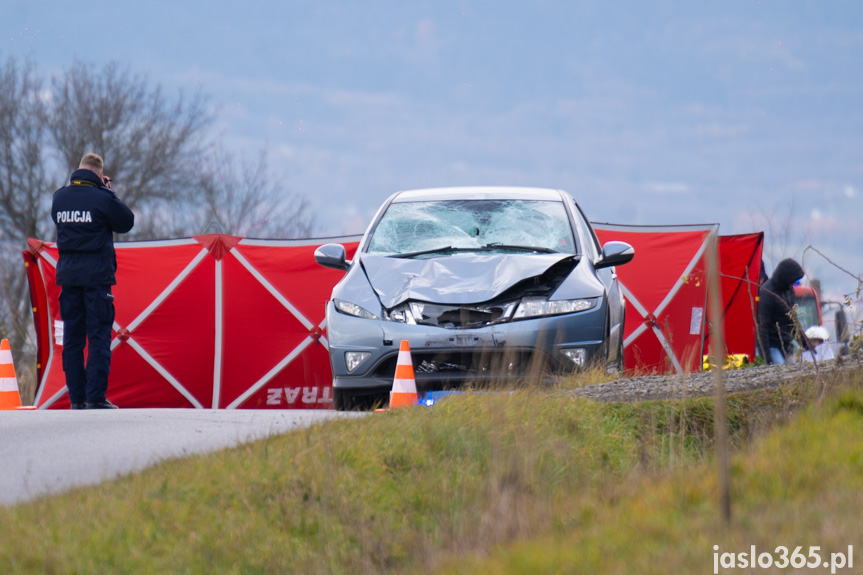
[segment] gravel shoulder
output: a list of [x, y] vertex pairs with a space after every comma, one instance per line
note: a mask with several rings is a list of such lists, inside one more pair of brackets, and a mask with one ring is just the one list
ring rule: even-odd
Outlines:
[[[599, 384], [589, 385], [573, 390], [575, 395], [602, 401], [634, 401], [657, 400], [712, 395], [714, 388], [714, 372], [702, 373], [630, 377]], [[780, 366], [763, 366], [723, 371], [726, 393], [736, 393], [768, 388], [778, 388], [793, 381], [804, 378], [814, 378], [816, 374], [816, 366], [811, 363], [799, 363]], [[818, 363], [818, 375], [823, 378], [846, 372], [863, 370], [863, 356], [845, 357]]]

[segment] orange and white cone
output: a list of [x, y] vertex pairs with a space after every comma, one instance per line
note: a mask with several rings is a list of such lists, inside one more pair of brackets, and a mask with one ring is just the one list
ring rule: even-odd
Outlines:
[[8, 339], [3, 339], [0, 343], [0, 410], [10, 410], [19, 409], [21, 405], [20, 397], [17, 379], [14, 368], [10, 345]]
[[412, 405], [416, 405], [418, 399], [414, 373], [408, 340], [402, 340], [400, 346], [397, 364], [389, 404], [390, 408]]

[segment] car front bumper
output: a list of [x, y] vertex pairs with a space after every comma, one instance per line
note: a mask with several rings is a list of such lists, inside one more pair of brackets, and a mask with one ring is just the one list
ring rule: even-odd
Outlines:
[[[327, 306], [328, 340], [334, 387], [354, 390], [391, 388], [401, 340], [409, 342], [417, 387], [421, 391], [447, 389], [460, 386], [467, 382], [480, 383], [531, 381], [544, 376], [570, 373], [581, 367], [563, 352], [576, 356], [583, 354], [583, 363], [604, 359], [607, 309], [605, 302], [592, 309], [576, 313], [495, 324], [473, 329], [454, 329], [359, 318], [337, 312], [331, 300]], [[344, 354], [349, 352], [369, 352], [369, 357], [351, 373], [347, 368]]]

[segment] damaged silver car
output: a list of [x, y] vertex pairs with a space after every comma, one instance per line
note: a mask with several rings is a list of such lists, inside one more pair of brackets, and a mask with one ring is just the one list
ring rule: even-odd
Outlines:
[[467, 382], [479, 385], [560, 376], [600, 361], [612, 370], [622, 368], [624, 303], [613, 267], [632, 260], [634, 249], [624, 242], [600, 243], [577, 203], [567, 192], [549, 189], [501, 187], [467, 187], [400, 191], [386, 200], [363, 237], [353, 260], [348, 260], [342, 244], [325, 244], [314, 252], [318, 264], [348, 272], [334, 288], [326, 312], [335, 408], [342, 410], [386, 400], [393, 379], [401, 340], [409, 341], [418, 391], [458, 388]]

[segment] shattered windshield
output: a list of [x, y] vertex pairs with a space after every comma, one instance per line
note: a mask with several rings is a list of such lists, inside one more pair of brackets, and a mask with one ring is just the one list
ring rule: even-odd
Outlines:
[[524, 251], [576, 253], [574, 238], [563, 202], [522, 200], [441, 200], [436, 201], [392, 203], [376, 226], [370, 241], [367, 253], [386, 255], [410, 254], [430, 256], [470, 250], [509, 252]]

